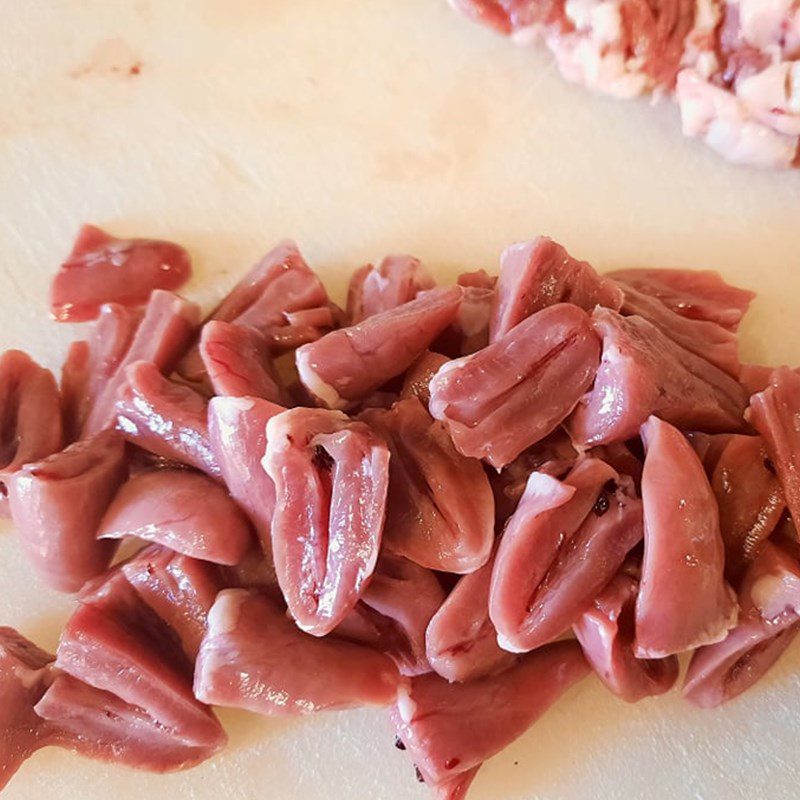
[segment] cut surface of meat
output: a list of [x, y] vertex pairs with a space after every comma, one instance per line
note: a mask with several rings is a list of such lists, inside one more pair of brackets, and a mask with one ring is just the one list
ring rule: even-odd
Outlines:
[[167, 379], [152, 362], [135, 362], [125, 369], [125, 383], [121, 386], [116, 404], [117, 426], [127, 440], [152, 453], [198, 469], [215, 478], [221, 475], [209, 441], [206, 399], [189, 387]]
[[368, 705], [384, 706], [394, 702], [401, 679], [392, 659], [370, 648], [333, 637], [316, 638], [301, 632], [269, 598], [243, 589], [229, 589], [220, 593], [209, 615], [209, 629], [202, 643], [195, 672], [194, 691], [200, 700], [217, 705], [241, 708], [268, 716], [289, 716]]
[[[336, 316], [330, 305], [326, 291], [318, 277], [310, 268], [301, 254], [295, 242], [285, 239], [267, 253], [237, 284], [219, 305], [210, 314], [207, 321], [214, 320], [253, 327], [265, 337], [274, 353], [281, 353], [318, 338], [325, 332], [336, 325]], [[198, 347], [193, 346], [178, 365], [178, 373], [190, 383], [201, 385], [207, 378]]]
[[256, 328], [213, 320], [203, 326], [200, 340], [199, 351], [211, 385], [216, 395], [240, 397], [245, 396], [259, 397], [274, 402], [285, 402], [284, 393], [280, 386], [267, 340]]
[[621, 284], [658, 299], [675, 313], [688, 319], [715, 323], [735, 333], [755, 296], [754, 292], [727, 284], [716, 271], [704, 270], [695, 270], [640, 268], [614, 271], [607, 276]]
[[430, 410], [432, 415], [445, 423], [457, 449], [464, 455], [486, 459], [496, 470], [504, 467], [523, 451], [549, 434], [569, 415], [594, 378], [599, 358], [599, 342], [591, 327], [588, 315], [575, 305], [559, 304], [544, 309], [524, 320], [507, 334], [479, 352], [444, 364], [430, 383]]
[[53, 676], [50, 664], [55, 658], [39, 648], [12, 628], [0, 627], [0, 732], [0, 790], [5, 787], [23, 762], [37, 750], [53, 741], [56, 732], [34, 713], [34, 707], [49, 686]]
[[751, 397], [748, 413], [748, 420], [762, 436], [769, 456], [782, 486], [786, 503], [794, 520], [800, 520], [800, 432], [797, 421], [800, 410], [800, 374], [784, 367], [772, 373], [769, 387]]
[[80, 441], [41, 461], [27, 464], [13, 475], [8, 485], [12, 516], [28, 560], [36, 572], [49, 586], [64, 592], [76, 592], [90, 579], [102, 573], [108, 566], [116, 550], [116, 542], [97, 541], [96, 534], [101, 520], [119, 487], [124, 483], [128, 473], [124, 441], [116, 431], [105, 431], [89, 439]]
[[62, 264], [51, 285], [51, 315], [59, 322], [80, 322], [96, 318], [103, 304], [113, 302], [125, 305], [145, 305], [153, 290], [177, 290], [188, 280], [191, 274], [191, 265], [189, 256], [185, 249], [171, 242], [149, 239], [119, 239], [92, 225], [85, 225], [80, 229], [71, 254]]
[[62, 447], [64, 436], [58, 386], [51, 372], [41, 367], [22, 351], [10, 350], [0, 355], [0, 518], [9, 514], [6, 482], [11, 475], [26, 463], [39, 460], [57, 451]]
[[734, 698], [754, 685], [775, 663], [800, 631], [800, 565], [795, 558], [771, 543], [767, 543], [762, 552], [748, 569], [739, 598], [741, 609], [740, 620], [724, 640], [696, 650], [688, 669], [683, 689], [683, 696], [695, 705], [705, 708], [712, 708]]
[[410, 689], [401, 688], [397, 703], [389, 713], [399, 738], [428, 784], [434, 788], [478, 766], [522, 735], [562, 694], [588, 674], [589, 668], [576, 642], [561, 642], [541, 649], [522, 658], [506, 671], [464, 684], [450, 683], [437, 675], [425, 675], [412, 680]]
[[624, 292], [625, 300], [620, 311], [626, 315], [635, 315], [646, 319], [678, 345], [713, 364], [734, 377], [738, 377], [740, 366], [737, 337], [734, 333], [714, 322], [690, 319], [672, 311], [659, 299], [631, 287], [626, 287]]
[[[379, 560], [370, 583], [361, 600], [350, 615], [358, 617], [350, 626], [347, 618], [336, 630], [337, 635], [370, 644], [391, 657], [402, 675], [413, 676], [432, 671], [426, 655], [425, 632], [434, 614], [438, 611], [445, 599], [445, 591], [434, 573], [406, 559], [383, 554]], [[347, 628], [352, 632], [347, 636]]]
[[86, 588], [79, 598], [80, 602], [63, 630], [57, 652], [56, 666], [76, 678], [96, 688], [115, 695], [125, 702], [138, 708], [185, 743], [218, 751], [225, 743], [225, 734], [211, 710], [195, 699], [192, 690], [192, 668], [176, 634], [143, 600], [121, 571], [114, 570], [104, 579]]
[[594, 387], [581, 402], [566, 425], [574, 441], [586, 447], [627, 440], [636, 435], [639, 428], [652, 413], [683, 429], [713, 432], [740, 431], [744, 426], [743, 416], [747, 401], [745, 392], [735, 379], [710, 363], [676, 344], [651, 323], [638, 316], [624, 317], [607, 309], [597, 308], [593, 315], [594, 328], [603, 340], [603, 352]]
[[416, 397], [397, 402], [390, 410], [371, 409], [359, 416], [387, 442], [391, 455], [389, 467], [390, 480], [383, 542], [387, 549], [430, 569], [462, 574], [473, 571], [483, 565], [489, 557], [494, 537], [494, 502], [488, 479], [479, 461], [462, 456], [455, 448], [442, 423], [434, 420]]
[[725, 574], [732, 585], [737, 586], [742, 573], [755, 558], [777, 525], [785, 508], [783, 493], [763, 440], [758, 436], [733, 435], [720, 454], [711, 477], [711, 484], [719, 507], [721, 532], [725, 546]]
[[527, 652], [555, 639], [575, 622], [594, 598], [614, 576], [628, 553], [642, 538], [642, 509], [629, 478], [622, 478], [604, 462], [589, 458], [579, 462], [562, 482], [542, 473], [532, 473], [517, 509], [509, 520], [499, 545], [491, 582], [489, 612], [497, 631], [500, 645], [511, 652]]
[[640, 658], [660, 658], [724, 639], [728, 630], [735, 625], [738, 611], [734, 593], [724, 579], [724, 544], [721, 536], [717, 503], [701, 462], [684, 436], [671, 425], [652, 416], [641, 430], [646, 449], [642, 488], [644, 511], [644, 553], [641, 582], [637, 601], [635, 655]]
[[480, 569], [461, 578], [431, 620], [426, 632], [426, 649], [428, 661], [435, 672], [450, 682], [467, 682], [510, 667], [516, 661], [516, 656], [500, 648], [497, 642], [497, 632], [489, 617], [489, 601], [491, 580], [494, 563], [494, 556]]
[[267, 424], [267, 448], [263, 464], [275, 485], [276, 503], [271, 532], [274, 559], [278, 580], [290, 611], [299, 627], [309, 633], [322, 636], [333, 630], [352, 609], [360, 598], [375, 567], [382, 538], [389, 476], [389, 451], [386, 444], [365, 423], [351, 420], [341, 412], [299, 408], [289, 410], [271, 418]]
[[433, 289], [398, 307], [373, 315], [356, 325], [331, 332], [317, 341], [299, 348], [296, 355], [297, 368], [304, 386], [322, 405], [334, 409], [345, 409], [351, 407], [391, 379], [403, 373], [456, 318], [464, 292], [459, 286], [447, 289]]
[[156, 290], [152, 294], [140, 323], [136, 313], [113, 309], [106, 312], [102, 311], [90, 344], [92, 368], [89, 374], [87, 407], [82, 432], [83, 437], [115, 425], [117, 418], [116, 402], [120, 391], [126, 381], [126, 368], [138, 361], [152, 362], [164, 375], [170, 373], [194, 335], [199, 319], [199, 307], [169, 292]]
[[418, 259], [408, 255], [387, 255], [377, 268], [370, 264], [363, 267], [354, 273], [350, 282], [347, 299], [347, 317], [350, 325], [354, 325], [373, 315], [395, 308], [414, 299], [420, 291], [432, 289], [435, 283]]
[[547, 307], [561, 303], [571, 303], [590, 312], [599, 304], [619, 311], [624, 296], [614, 282], [600, 276], [587, 262], [574, 259], [563, 246], [546, 237], [538, 237], [530, 241], [510, 245], [502, 252], [499, 278], [493, 306], [490, 327], [490, 341], [495, 342], [525, 318]]
[[271, 555], [271, 527], [275, 504], [275, 486], [261, 463], [267, 450], [266, 425], [271, 418], [284, 411], [283, 407], [260, 398], [244, 397], [216, 397], [211, 399], [208, 409], [208, 424], [209, 438], [215, 459], [230, 494], [247, 514], [257, 533], [264, 552]]
[[207, 617], [216, 596], [226, 585], [226, 577], [222, 570], [216, 565], [180, 554], [156, 545], [149, 545], [119, 567], [125, 577], [137, 592], [145, 604], [151, 609], [177, 634], [185, 654], [193, 662], [198, 652], [202, 638], [207, 628]]
[[678, 680], [679, 666], [677, 655], [659, 659], [639, 659], [634, 656], [633, 649], [635, 630], [635, 607], [639, 586], [638, 579], [624, 568], [598, 596], [572, 627], [587, 659], [606, 687], [614, 694], [627, 702], [637, 702], [643, 698], [662, 694], [670, 690]]
[[160, 544], [176, 552], [218, 564], [234, 565], [240, 561], [252, 543], [250, 526], [243, 513], [222, 487], [204, 475], [189, 471], [164, 469], [136, 475], [122, 486], [103, 517], [97, 533], [98, 539], [118, 539], [133, 537]]

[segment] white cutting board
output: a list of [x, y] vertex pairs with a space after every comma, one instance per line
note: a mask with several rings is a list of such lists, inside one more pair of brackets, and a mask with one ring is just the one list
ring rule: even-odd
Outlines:
[[[519, 49], [456, 17], [438, 0], [0, 0], [0, 347], [22, 346], [55, 368], [73, 331], [47, 321], [47, 285], [81, 221], [93, 221], [119, 234], [163, 236], [185, 244], [193, 254], [197, 274], [187, 293], [209, 304], [279, 237], [294, 236], [325, 281], [341, 295], [349, 270], [393, 250], [416, 253], [443, 279], [475, 267], [496, 268], [498, 252], [508, 242], [547, 232], [599, 267], [664, 266], [713, 268], [761, 294], [742, 330], [746, 358], [800, 363], [800, 174], [764, 173], [728, 166], [698, 144], [681, 139], [674, 108], [596, 98], [561, 81], [543, 56]], [[795, 647], [756, 690], [719, 712], [697, 712], [673, 695], [628, 707], [587, 680], [509, 750], [485, 766], [474, 786], [472, 800], [794, 800], [800, 791], [800, 648]], [[161, 777], [92, 762], [51, 748], [25, 764], [6, 791], [7, 800], [138, 800], [142, 797], [202, 800], [420, 800], [427, 796], [405, 755], [396, 751], [382, 711], [359, 711], [282, 723], [224, 712], [232, 740], [226, 753], [188, 773]], [[44, 589], [30, 576], [10, 528], [0, 523], [0, 620], [53, 649], [70, 601]]]

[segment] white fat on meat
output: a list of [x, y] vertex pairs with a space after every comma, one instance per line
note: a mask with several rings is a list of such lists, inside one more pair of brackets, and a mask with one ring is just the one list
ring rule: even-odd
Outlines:
[[328, 408], [338, 410], [346, 409], [349, 404], [341, 397], [334, 387], [322, 380], [311, 363], [309, 353], [302, 348], [296, 351], [296, 366], [301, 382], [309, 392]]
[[709, 83], [693, 70], [682, 70], [678, 76], [676, 94], [682, 117], [684, 135], [703, 139], [709, 146], [732, 162], [772, 168], [790, 168], [796, 156], [800, 137], [784, 135], [753, 117], [743, 103], [734, 95]]
[[576, 29], [575, 33], [565, 34], [554, 32], [547, 36], [547, 45], [553, 53], [560, 71], [566, 79], [620, 98], [635, 97], [650, 88], [650, 79], [642, 70], [644, 63], [640, 57], [628, 58], [624, 50], [621, 0], [568, 0], [565, 6], [565, 13]]
[[696, 0], [693, 26], [686, 38], [684, 45], [684, 51], [681, 61], [682, 67], [692, 68], [704, 78], [709, 78], [719, 71], [720, 66], [716, 53], [716, 32], [723, 15], [722, 0]]
[[792, 62], [784, 61], [773, 65], [753, 75], [740, 79], [736, 85], [736, 95], [754, 116], [777, 131], [787, 136], [800, 136], [800, 62]]

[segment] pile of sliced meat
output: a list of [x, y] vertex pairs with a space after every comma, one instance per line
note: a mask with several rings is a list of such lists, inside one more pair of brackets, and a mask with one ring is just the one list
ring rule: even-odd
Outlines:
[[[78, 600], [53, 656], [9, 628], [0, 629], [0, 786], [35, 749], [52, 745], [154, 772], [188, 768], [220, 752], [227, 738], [211, 707], [233, 707], [272, 717], [370, 705], [385, 707], [400, 747], [439, 800], [463, 798], [482, 763], [525, 732], [565, 691], [591, 673], [627, 703], [669, 691], [679, 679], [678, 655], [692, 653], [682, 692], [696, 707], [715, 707], [747, 690], [763, 676], [800, 630], [800, 547], [794, 521], [800, 518], [800, 373], [739, 363], [736, 330], [754, 295], [707, 271], [626, 270], [602, 276], [547, 237], [509, 246], [501, 256], [499, 276], [467, 272], [453, 286], [438, 286], [416, 258], [394, 255], [354, 273], [345, 310], [338, 309], [293, 242], [283, 242], [267, 254], [204, 319], [197, 306], [173, 293], [191, 273], [186, 251], [165, 241], [118, 240], [87, 226], [53, 283], [52, 314], [61, 321], [94, 321], [69, 350], [59, 381], [19, 350], [0, 357], [0, 487], [22, 547], [38, 579]], [[126, 561], [115, 558], [123, 539], [141, 543]]]
[[543, 41], [555, 57], [559, 70], [566, 79], [618, 97], [632, 97], [647, 92], [673, 95], [680, 108], [684, 134], [701, 139], [726, 158], [737, 163], [779, 168], [800, 167], [800, 0], [450, 0], [451, 6], [523, 44]]

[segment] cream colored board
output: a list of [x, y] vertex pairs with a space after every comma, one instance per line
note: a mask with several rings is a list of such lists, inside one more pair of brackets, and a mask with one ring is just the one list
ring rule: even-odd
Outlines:
[[[160, 0], [0, 0], [0, 347], [22, 346], [55, 368], [75, 330], [46, 321], [47, 284], [81, 221], [92, 221], [120, 234], [163, 236], [189, 246], [197, 268], [188, 294], [210, 304], [275, 240], [295, 236], [311, 262], [341, 298], [350, 269], [393, 250], [413, 252], [444, 280], [462, 269], [495, 268], [503, 244], [547, 232], [602, 269], [624, 266], [710, 267], [761, 294], [742, 331], [746, 358], [800, 364], [800, 175], [757, 172], [727, 165], [696, 143], [681, 138], [674, 108], [596, 98], [561, 82], [544, 56], [517, 48], [457, 18], [440, 0]], [[796, 647], [756, 691], [718, 712], [696, 712], [673, 695], [627, 707], [589, 681], [575, 690], [531, 732], [484, 768], [473, 789], [473, 800], [791, 800], [800, 784], [800, 660]], [[360, 711], [284, 723], [225, 713], [232, 741], [224, 755], [187, 774], [158, 777], [90, 762], [57, 750], [42, 751], [23, 767], [6, 790], [7, 800], [119, 800], [176, 797], [198, 800], [410, 800], [427, 797], [379, 711]], [[30, 578], [9, 526], [0, 526], [0, 619], [52, 648], [71, 605]]]

